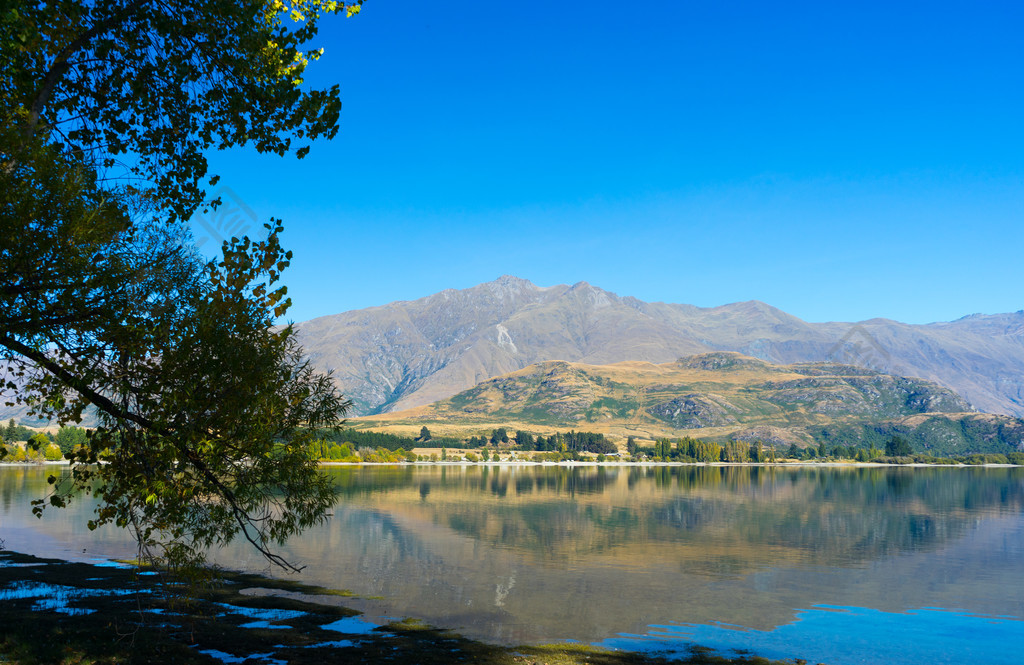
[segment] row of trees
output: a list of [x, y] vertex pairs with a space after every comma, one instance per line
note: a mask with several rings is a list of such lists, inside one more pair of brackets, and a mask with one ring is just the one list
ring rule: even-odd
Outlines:
[[514, 437], [510, 437], [506, 428], [495, 428], [489, 437], [483, 436], [472, 436], [464, 442], [467, 448], [483, 448], [488, 446], [508, 448], [526, 452], [533, 451], [572, 453], [577, 452], [589, 452], [601, 454], [613, 454], [618, 452], [618, 448], [602, 434], [598, 433], [569, 431], [570, 432], [557, 432], [547, 436], [540, 434], [536, 435], [522, 430], [517, 431]]
[[667, 438], [660, 438], [655, 441], [653, 446], [639, 446], [634, 438], [630, 437], [627, 441], [627, 451], [633, 459], [642, 458], [660, 461], [695, 462], [711, 463], [716, 462], [772, 462], [777, 461], [775, 450], [759, 441], [748, 443], [733, 441], [721, 443], [688, 437], [679, 438], [673, 441]]
[[348, 428], [332, 432], [324, 431], [317, 434], [318, 444], [324, 454], [329, 443], [347, 443], [355, 448], [366, 447], [393, 450], [419, 448], [461, 448], [482, 449], [488, 447], [522, 451], [579, 452], [588, 452], [600, 454], [613, 454], [619, 451], [617, 446], [602, 434], [587, 432], [557, 432], [548, 436], [536, 435], [518, 430], [512, 438], [506, 428], [495, 428], [489, 435], [475, 435], [465, 439], [432, 436], [428, 428], [423, 426], [418, 437], [414, 438], [388, 433]]
[[89, 438], [87, 430], [83, 428], [74, 426], [61, 426], [55, 435], [49, 432], [36, 432], [28, 427], [17, 425], [12, 418], [5, 427], [0, 429], [0, 443], [11, 444], [26, 442], [32, 447], [43, 446], [54, 443], [62, 454], [71, 453], [77, 449], [87, 446]]
[[2, 444], [4, 462], [17, 463], [21, 462], [36, 463], [46, 461], [59, 461], [63, 459], [63, 454], [58, 446], [41, 433], [36, 433], [31, 436], [24, 446], [15, 444]]
[[652, 447], [639, 447], [634, 438], [630, 436], [627, 440], [627, 452], [633, 457], [641, 455], [651, 458], [667, 461], [685, 461], [708, 462], [722, 461], [723, 454], [728, 455], [722, 445], [717, 443], [688, 437], [678, 438], [674, 442], [667, 438], [658, 438]]
[[600, 433], [568, 431], [564, 433], [558, 432], [546, 437], [539, 435], [531, 442], [528, 434], [518, 448], [525, 451], [530, 450], [569, 453], [586, 452], [600, 454], [613, 454], [618, 452], [617, 446]]
[[795, 444], [791, 444], [786, 451], [777, 450], [775, 446], [758, 440], [749, 443], [737, 441], [720, 443], [687, 437], [675, 439], [660, 438], [655, 441], [653, 446], [639, 446], [633, 436], [627, 439], [627, 453], [634, 458], [640, 457], [662, 461], [701, 462], [753, 462], [758, 463], [775, 462], [783, 458], [800, 460], [823, 459], [852, 460], [864, 462], [886, 457], [895, 458], [913, 455], [913, 450], [909, 442], [898, 436], [889, 440], [884, 451], [874, 448], [861, 448], [822, 444], [802, 449]]
[[33, 431], [26, 427], [16, 424], [14, 419], [10, 419], [6, 427], [0, 428], [0, 442], [9, 444], [17, 442], [26, 441], [33, 435]]
[[463, 447], [463, 440], [446, 437], [432, 437], [425, 426], [421, 431], [420, 437], [414, 438], [395, 434], [350, 428], [335, 430], [323, 430], [316, 434], [318, 445], [325, 446], [331, 443], [348, 444], [354, 449], [367, 448], [375, 449], [380, 448], [395, 451], [399, 449], [409, 450], [416, 447], [438, 448], [447, 447]]
[[[416, 439], [380, 432], [350, 429], [321, 431], [310, 444], [309, 457], [323, 461], [359, 462], [363, 461], [386, 462], [414, 461], [433, 458], [447, 459], [446, 448], [466, 448], [481, 449], [481, 458], [486, 461], [500, 449], [552, 454], [541, 459], [585, 459], [579, 454], [586, 452], [607, 456], [618, 452], [617, 446], [602, 434], [572, 431], [544, 436], [518, 431], [510, 438], [506, 428], [495, 428], [489, 437], [481, 435], [462, 440], [448, 437], [433, 438], [425, 425]], [[937, 463], [1019, 463], [1024, 460], [1024, 452], [1005, 455], [969, 455], [947, 458], [915, 455], [912, 445], [903, 437], [893, 436], [886, 442], [884, 450], [877, 448], [822, 444], [801, 448], [792, 443], [784, 452], [760, 441], [750, 443], [731, 441], [721, 443], [688, 437], [674, 439], [659, 438], [650, 446], [639, 446], [633, 436], [626, 440], [627, 453], [631, 459], [684, 462], [775, 462], [781, 459], [810, 460], [848, 460], [865, 462], [883, 459]], [[71, 426], [60, 427], [56, 434], [36, 432], [11, 420], [0, 431], [6, 461], [29, 462], [61, 459], [89, 445], [89, 433], [83, 428]], [[415, 447], [432, 447], [441, 449], [441, 455], [417, 456], [410, 452]], [[28, 442], [28, 446], [10, 445], [16, 442]], [[119, 442], [115, 439], [109, 443], [115, 449]], [[496, 450], [488, 452], [488, 445]]]
[[[520, 431], [513, 437], [508, 437], [506, 428], [495, 428], [490, 436], [476, 435], [464, 440], [447, 439], [439, 454], [417, 456], [405, 449], [423, 445], [421, 440], [381, 433], [346, 430], [337, 435], [342, 444], [325, 440], [318, 441], [312, 454], [322, 460], [351, 462], [370, 461], [379, 462], [467, 460], [471, 462], [497, 460], [500, 452], [516, 455], [518, 459], [539, 461], [584, 460], [583, 452], [597, 453], [599, 462], [617, 451], [616, 446], [602, 434], [572, 431], [543, 436]], [[730, 441], [720, 443], [690, 437], [657, 439], [651, 446], [638, 445], [634, 437], [627, 438], [627, 459], [690, 463], [772, 463], [785, 460], [806, 460], [869, 461], [982, 464], [987, 463], [1007, 463], [1024, 464], [1024, 453], [969, 455], [945, 458], [915, 454], [910, 443], [901, 437], [895, 436], [885, 443], [885, 449], [823, 444], [801, 448], [793, 444], [784, 450], [757, 440], [752, 442]], [[479, 454], [470, 451], [456, 458], [448, 453], [448, 447], [479, 449]]]
[[[882, 449], [870, 445], [866, 447], [848, 446], [824, 442], [803, 448], [791, 443], [786, 449], [757, 440], [751, 442], [733, 441], [718, 442], [690, 437], [656, 439], [652, 445], [640, 445], [631, 435], [626, 442], [626, 452], [630, 459], [684, 462], [772, 463], [785, 459], [796, 460], [846, 460], [864, 462], [886, 459], [905, 459], [916, 456], [913, 447], [904, 437], [891, 436]], [[494, 428], [489, 435], [475, 435], [463, 440], [448, 437], [434, 438], [424, 425], [418, 438], [413, 438], [384, 433], [349, 429], [323, 436], [318, 442], [320, 459], [340, 459], [327, 453], [330, 443], [347, 443], [352, 451], [363, 449], [410, 450], [415, 447], [483, 449], [483, 455], [495, 454], [486, 452], [489, 447], [496, 450], [558, 454], [560, 459], [574, 459], [581, 453], [592, 453], [606, 456], [619, 453], [618, 446], [603, 434], [577, 431], [559, 432], [550, 435], [534, 434], [519, 429], [512, 437], [507, 428]], [[959, 456], [949, 460], [977, 463], [978, 456]], [[1001, 455], [991, 458], [998, 463], [1006, 463], [1011, 457]]]
[[898, 436], [893, 436], [885, 444], [885, 450], [879, 449], [872, 444], [867, 447], [859, 446], [847, 446], [823, 442], [817, 446], [810, 446], [802, 450], [794, 444], [791, 444], [787, 452], [787, 457], [794, 459], [821, 459], [826, 458], [854, 460], [864, 462], [874, 460], [884, 456], [891, 457], [903, 457], [915, 454], [912, 446], [905, 438]]
[[64, 459], [64, 455], [86, 445], [88, 438], [85, 429], [77, 427], [60, 427], [56, 435], [49, 432], [37, 432], [27, 427], [16, 424], [13, 418], [0, 431], [0, 459], [12, 463], [25, 462], [58, 461]]

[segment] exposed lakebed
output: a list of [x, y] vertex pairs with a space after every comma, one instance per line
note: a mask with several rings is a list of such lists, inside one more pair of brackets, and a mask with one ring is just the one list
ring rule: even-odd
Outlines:
[[[671, 653], [692, 641], [723, 649], [748, 649], [764, 655], [838, 664], [866, 662], [1018, 662], [1009, 644], [1024, 639], [1024, 597], [1018, 586], [1024, 575], [1024, 468], [539, 467], [427, 466], [330, 468], [341, 497], [331, 521], [288, 544], [285, 554], [307, 567], [298, 582], [354, 592], [349, 605], [366, 613], [365, 620], [409, 616], [486, 641], [508, 644], [570, 640]], [[130, 541], [115, 530], [90, 532], [83, 526], [91, 507], [87, 502], [34, 519], [27, 503], [45, 492], [48, 469], [0, 467], [0, 535], [11, 549], [65, 558], [124, 557], [134, 554]], [[240, 546], [214, 556], [225, 567], [267, 572], [265, 563]]]

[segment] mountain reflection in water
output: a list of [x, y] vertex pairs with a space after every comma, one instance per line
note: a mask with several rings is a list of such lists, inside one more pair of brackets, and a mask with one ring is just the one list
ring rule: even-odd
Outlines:
[[[340, 495], [332, 520], [289, 542], [284, 554], [307, 567], [300, 579], [381, 599], [362, 601], [365, 610], [389, 616], [411, 616], [479, 638], [509, 643], [573, 639], [596, 642], [623, 633], [643, 633], [651, 625], [732, 624], [765, 631], [793, 623], [800, 610], [822, 606], [860, 607], [889, 612], [945, 607], [969, 613], [1024, 618], [1024, 599], [1017, 589], [1024, 576], [1024, 468], [653, 467], [436, 466], [338, 467], [327, 469]], [[58, 541], [78, 542], [89, 507], [78, 504], [79, 515], [22, 524], [15, 506], [45, 492], [45, 475], [0, 469], [0, 538], [27, 528]], [[265, 564], [239, 545], [216, 555], [224, 565], [265, 570]], [[95, 547], [116, 549], [113, 539]]]

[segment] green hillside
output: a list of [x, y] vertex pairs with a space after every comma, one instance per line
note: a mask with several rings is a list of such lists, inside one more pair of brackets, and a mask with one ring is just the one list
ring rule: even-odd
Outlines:
[[574, 428], [604, 433], [614, 439], [690, 436], [718, 440], [760, 440], [778, 445], [843, 444], [878, 445], [897, 433], [912, 441], [916, 450], [938, 454], [961, 454], [969, 452], [1006, 452], [1024, 447], [1024, 419], [977, 413], [954, 392], [927, 380], [894, 376], [859, 367], [832, 363], [803, 363], [779, 366], [733, 352], [693, 355], [671, 363], [626, 362], [609, 365], [590, 365], [557, 361], [543, 362], [487, 381], [432, 405], [358, 420], [357, 426], [402, 430], [424, 425], [450, 436], [468, 436], [498, 426], [541, 432]]

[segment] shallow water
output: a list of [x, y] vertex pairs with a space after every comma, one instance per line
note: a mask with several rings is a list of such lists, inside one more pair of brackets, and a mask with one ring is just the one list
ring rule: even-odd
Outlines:
[[85, 598], [114, 595], [118, 596], [138, 592], [133, 590], [87, 589], [41, 582], [23, 581], [4, 588], [0, 588], [0, 602], [17, 599], [35, 599], [32, 609], [36, 611], [52, 611], [73, 616], [77, 616], [94, 613], [94, 609], [69, 606], [71, 602]]
[[1020, 665], [1022, 656], [1013, 645], [1019, 644], [1024, 631], [1019, 619], [978, 616], [956, 611], [924, 609], [900, 613], [884, 612], [868, 608], [820, 606], [797, 612], [793, 622], [768, 631], [755, 630], [722, 624], [669, 626], [653, 626], [646, 635], [625, 635], [600, 642], [605, 647], [670, 655], [676, 654], [687, 655], [685, 644], [692, 642], [728, 653], [744, 649], [768, 657], [782, 658], [793, 657], [794, 653], [828, 655], [823, 659], [830, 665], [856, 665], [882, 663], [889, 665], [960, 665], [971, 662], [993, 665]]
[[[1024, 639], [1024, 517], [1024, 469], [933, 468], [510, 467], [410, 466], [330, 469], [341, 498], [331, 521], [291, 542], [284, 553], [306, 567], [299, 581], [352, 591], [363, 598], [345, 602], [367, 612], [367, 618], [410, 616], [487, 640], [514, 643], [575, 639], [614, 647], [674, 652], [691, 640], [724, 650], [746, 648], [766, 655], [840, 664], [870, 662], [1018, 662], [1006, 646]], [[132, 542], [114, 530], [87, 531], [84, 524], [92, 507], [81, 504], [35, 521], [26, 504], [46, 491], [46, 470], [0, 468], [0, 536], [12, 550], [69, 557], [132, 556]], [[241, 546], [214, 555], [224, 566], [266, 571], [266, 563]]]

